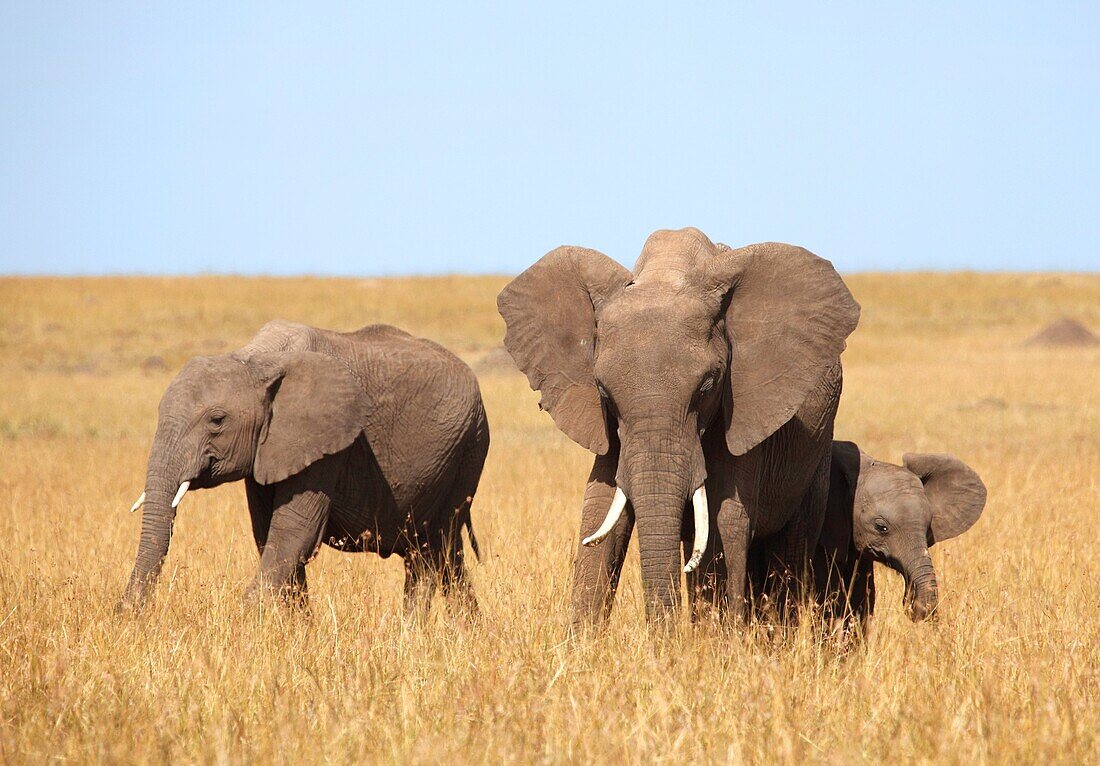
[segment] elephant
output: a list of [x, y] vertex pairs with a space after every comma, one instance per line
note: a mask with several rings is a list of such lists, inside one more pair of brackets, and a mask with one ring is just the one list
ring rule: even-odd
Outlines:
[[409, 613], [422, 611], [440, 583], [449, 603], [477, 610], [465, 568], [461, 529], [466, 528], [474, 555], [479, 555], [470, 513], [489, 445], [489, 430], [477, 380], [467, 365], [438, 344], [387, 325], [371, 325], [352, 332], [337, 332], [279, 320], [268, 322], [245, 346], [225, 355], [194, 358], [186, 364], [164, 392], [148, 461], [145, 489], [132, 510], [144, 505], [138, 554], [119, 609], [138, 608], [147, 601], [168, 551], [177, 506], [187, 491], [243, 480], [260, 569], [245, 594], [253, 599], [269, 593], [306, 605], [306, 566], [323, 543], [338, 550], [403, 556], [405, 566], [404, 604]]
[[658, 230], [648, 238], [632, 272], [596, 250], [566, 245], [552, 250], [507, 285], [498, 296], [498, 308], [506, 324], [505, 345], [560, 430], [596, 455], [585, 489], [571, 600], [571, 626], [581, 632], [608, 620], [632, 530], [637, 526], [647, 622], [658, 623], [679, 609], [681, 544], [693, 619], [710, 603], [724, 615], [743, 614], [746, 558], [750, 544], [767, 545], [771, 562], [780, 573], [807, 571], [824, 516], [833, 422], [842, 387], [840, 355], [859, 319], [859, 306], [830, 262], [799, 247], [773, 242], [736, 248], [714, 243], [699, 229]]
[[873, 562], [883, 563], [901, 574], [905, 580], [905, 605], [913, 621], [921, 621], [935, 613], [939, 600], [939, 587], [928, 549], [935, 544], [966, 532], [981, 517], [988, 491], [976, 471], [951, 454], [905, 453], [900, 467], [865, 455], [853, 442], [835, 441], [833, 445], [827, 510], [818, 547], [814, 555], [815, 585], [828, 621], [841, 620], [849, 631], [857, 622], [866, 630], [875, 605]]

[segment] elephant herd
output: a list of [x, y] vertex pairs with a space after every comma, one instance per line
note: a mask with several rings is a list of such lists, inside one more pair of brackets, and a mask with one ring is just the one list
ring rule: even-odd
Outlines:
[[[832, 264], [799, 247], [769, 242], [735, 249], [713, 242], [698, 229], [656, 231], [647, 241], [632, 272], [591, 248], [559, 247], [543, 257], [502, 289], [497, 304], [507, 326], [504, 344], [560, 430], [595, 456], [584, 494], [571, 600], [571, 622], [578, 631], [606, 621], [635, 526], [647, 618], [657, 622], [677, 611], [683, 571], [690, 614], [743, 618], [766, 607], [788, 616], [811, 595], [828, 616], [851, 626], [867, 620], [874, 608], [873, 561], [884, 563], [904, 575], [907, 608], [917, 621], [936, 610], [939, 590], [928, 547], [969, 529], [984, 508], [986, 489], [973, 469], [948, 454], [906, 454], [900, 467], [875, 460], [851, 443], [832, 439], [842, 388], [841, 354], [861, 310]], [[463, 527], [477, 555], [470, 510], [489, 446], [489, 429], [477, 381], [469, 367], [439, 345], [382, 324], [343, 334], [278, 320], [267, 323], [246, 346], [223, 356], [195, 358], [185, 365], [163, 395], [143, 493], [133, 508], [144, 507], [136, 562], [120, 606], [134, 609], [146, 602], [167, 553], [177, 506], [187, 491], [243, 480], [260, 564], [248, 596], [273, 593], [293, 602], [306, 599], [306, 565], [324, 543], [341, 551], [371, 551], [405, 560], [405, 610], [419, 612], [438, 588], [452, 602], [477, 609], [464, 562]]]

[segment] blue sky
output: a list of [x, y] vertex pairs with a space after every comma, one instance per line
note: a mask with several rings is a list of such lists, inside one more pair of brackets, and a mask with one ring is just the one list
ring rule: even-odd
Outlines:
[[630, 265], [652, 229], [693, 225], [732, 245], [770, 239], [802, 244], [848, 271], [889, 269], [1100, 270], [1100, 3], [873, 4], [869, 3], [649, 4], [407, 4], [47, 3], [0, 3], [0, 273], [307, 273], [334, 274], [515, 273], [560, 243], [593, 246]]

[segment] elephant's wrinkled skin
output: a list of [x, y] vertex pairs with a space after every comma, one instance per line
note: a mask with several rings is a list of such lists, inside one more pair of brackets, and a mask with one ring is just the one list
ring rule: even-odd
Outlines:
[[873, 562], [879, 561], [904, 575], [906, 586], [906, 605], [914, 622], [930, 616], [938, 605], [939, 593], [936, 575], [928, 550], [933, 544], [963, 533], [978, 520], [986, 500], [986, 488], [975, 471], [949, 454], [904, 454], [902, 467], [870, 458], [851, 442], [833, 442], [829, 499], [820, 541], [814, 557], [816, 587], [828, 617], [865, 624], [873, 612], [875, 600]]
[[476, 553], [469, 510], [488, 449], [489, 433], [477, 381], [466, 365], [442, 347], [389, 326], [373, 325], [346, 334], [276, 320], [265, 325], [248, 345], [228, 355], [196, 358], [186, 364], [164, 394], [148, 463], [141, 536], [135, 565], [120, 606], [133, 607], [145, 602], [167, 555], [181, 484], [200, 489], [243, 479], [261, 565], [249, 593], [270, 590], [301, 601], [305, 595], [305, 565], [324, 543], [340, 550], [398, 554], [406, 560], [406, 608], [421, 606], [430, 598], [437, 581], [473, 608], [473, 596], [464, 573], [461, 528], [467, 526]]
[[772, 567], [781, 572], [807, 570], [824, 515], [833, 420], [841, 389], [840, 353], [858, 320], [859, 307], [830, 263], [800, 248], [771, 242], [736, 249], [714, 244], [697, 229], [656, 232], [648, 239], [632, 273], [595, 250], [564, 246], [547, 254], [508, 285], [497, 300], [507, 326], [505, 344], [560, 429], [596, 455], [584, 497], [581, 535], [593, 534], [621, 489], [628, 501], [609, 535], [596, 547], [579, 546], [575, 566], [572, 605], [574, 627], [582, 627], [607, 618], [632, 529], [637, 524], [647, 615], [651, 620], [670, 614], [680, 597], [680, 544], [692, 547], [694, 510], [712, 529], [700, 566], [688, 576], [692, 605], [711, 600], [741, 609], [748, 546], [755, 541], [767, 547]]

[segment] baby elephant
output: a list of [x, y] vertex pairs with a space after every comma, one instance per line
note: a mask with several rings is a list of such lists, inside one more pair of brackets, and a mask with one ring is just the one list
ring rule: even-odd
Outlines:
[[833, 441], [828, 511], [814, 560], [816, 586], [829, 618], [859, 619], [864, 627], [874, 608], [873, 561], [882, 562], [904, 576], [907, 608], [914, 622], [927, 618], [938, 605], [938, 586], [928, 547], [964, 532], [974, 524], [982, 512], [986, 499], [986, 488], [976, 472], [952, 455], [910, 453], [903, 456], [903, 467], [872, 459], [851, 442]]
[[154, 585], [169, 547], [176, 508], [187, 490], [244, 480], [260, 567], [248, 593], [271, 591], [303, 602], [306, 588], [305, 567], [323, 543], [342, 551], [401, 555], [406, 562], [405, 603], [409, 612], [428, 603], [437, 583], [472, 609], [477, 608], [463, 566], [462, 526], [468, 529], [472, 549], [478, 553], [469, 513], [488, 449], [489, 432], [478, 384], [470, 368], [441, 346], [386, 325], [373, 325], [346, 334], [277, 320], [265, 325], [248, 345], [227, 355], [196, 358], [187, 363], [169, 386], [160, 403], [158, 425], [149, 457], [145, 490], [132, 510], [145, 505], [136, 563], [119, 607], [140, 607]]

